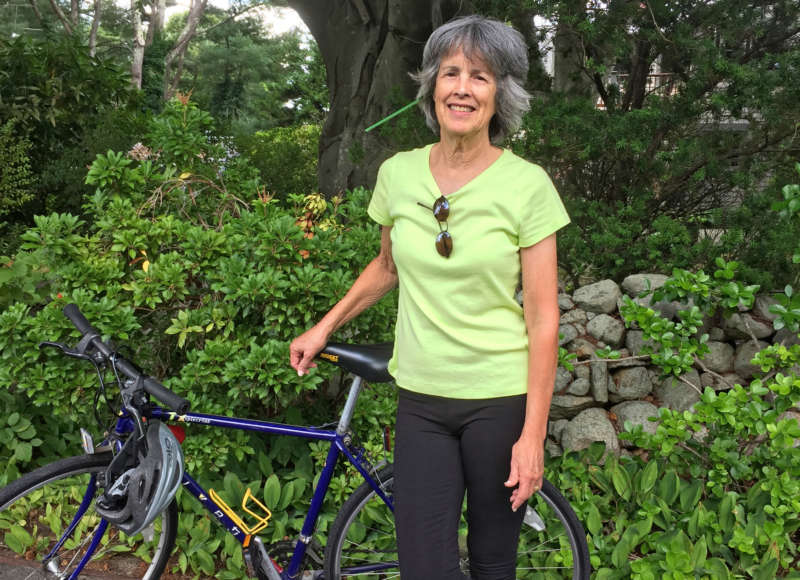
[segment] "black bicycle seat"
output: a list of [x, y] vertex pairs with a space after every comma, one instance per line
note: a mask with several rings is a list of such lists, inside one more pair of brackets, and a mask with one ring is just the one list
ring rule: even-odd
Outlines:
[[361, 377], [369, 382], [391, 382], [394, 378], [388, 373], [387, 366], [393, 351], [393, 342], [376, 344], [361, 344], [329, 343], [316, 357], [325, 360], [345, 370]]

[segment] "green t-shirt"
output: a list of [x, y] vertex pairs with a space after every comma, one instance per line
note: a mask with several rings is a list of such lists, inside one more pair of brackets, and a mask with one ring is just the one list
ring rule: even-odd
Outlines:
[[399, 387], [426, 394], [454, 398], [475, 399], [517, 395], [527, 392], [528, 340], [522, 309], [515, 298], [521, 274], [519, 248], [531, 246], [570, 222], [553, 184], [543, 169], [505, 150], [491, 166], [460, 189], [446, 196], [451, 207], [447, 226], [454, 242], [451, 257], [444, 258], [435, 249], [435, 237], [441, 230], [431, 210], [419, 206], [418, 201], [430, 207], [441, 194], [428, 165], [431, 145], [393, 156], [381, 165], [367, 213], [379, 224], [391, 227], [392, 253], [399, 277], [399, 299], [394, 352], [388, 368]]

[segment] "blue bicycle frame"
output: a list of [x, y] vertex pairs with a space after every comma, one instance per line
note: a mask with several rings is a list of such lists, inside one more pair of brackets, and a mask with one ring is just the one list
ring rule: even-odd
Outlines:
[[[199, 424], [215, 427], [233, 429], [327, 441], [331, 444], [326, 460], [290, 562], [287, 568], [274, 577], [284, 580], [299, 578], [301, 563], [312, 538], [324, 499], [340, 455], [344, 455], [393, 512], [393, 499], [386, 495], [370, 472], [371, 467], [364, 459], [362, 449], [352, 449], [348, 444], [348, 428], [362, 384], [362, 378], [356, 377], [353, 382], [339, 422], [335, 430], [295, 426], [270, 422], [196, 413], [179, 414], [160, 408], [153, 409], [149, 416], [160, 421]], [[188, 473], [183, 474], [183, 487], [201, 502], [210, 513], [247, 549], [253, 537], [241, 529]], [[122, 433], [131, 432], [131, 419], [122, 418], [118, 421], [117, 430]]]

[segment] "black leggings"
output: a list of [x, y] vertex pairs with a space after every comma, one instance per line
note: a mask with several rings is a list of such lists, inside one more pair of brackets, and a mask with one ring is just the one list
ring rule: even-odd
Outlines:
[[525, 510], [511, 511], [510, 490], [503, 485], [509, 476], [511, 449], [523, 429], [526, 395], [477, 400], [442, 398], [399, 389], [395, 458], [395, 514], [401, 574], [403, 580], [462, 580], [466, 577], [460, 572], [457, 534], [465, 489], [467, 493], [468, 548], [471, 580], [514, 580], [518, 538]]

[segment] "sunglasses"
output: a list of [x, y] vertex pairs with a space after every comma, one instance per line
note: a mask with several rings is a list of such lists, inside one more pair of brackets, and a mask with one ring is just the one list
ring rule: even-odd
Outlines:
[[439, 225], [440, 230], [435, 239], [435, 244], [437, 252], [443, 257], [448, 258], [452, 252], [453, 246], [452, 236], [449, 234], [448, 229], [447, 221], [450, 211], [449, 203], [444, 196], [440, 196], [434, 203], [432, 208], [419, 202], [417, 204], [429, 210], [431, 210]]

